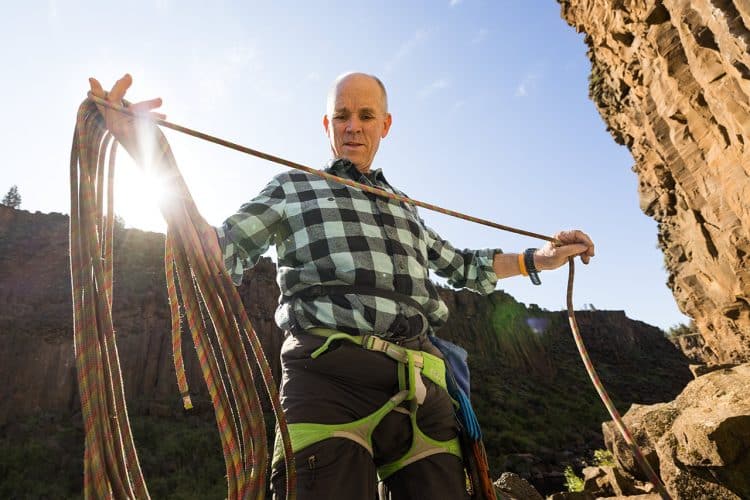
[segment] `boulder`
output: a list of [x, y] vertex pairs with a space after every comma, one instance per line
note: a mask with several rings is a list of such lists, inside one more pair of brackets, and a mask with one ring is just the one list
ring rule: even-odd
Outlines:
[[499, 479], [495, 481], [494, 486], [499, 499], [518, 500], [543, 500], [542, 496], [528, 481], [513, 473], [506, 472], [501, 475]]
[[[710, 372], [689, 383], [681, 394], [671, 403], [634, 407], [624, 415], [624, 420], [639, 443], [644, 445], [644, 453], [659, 472], [670, 494], [676, 498], [694, 498], [731, 499], [750, 498], [750, 399], [747, 394], [750, 383], [750, 362], [734, 367]], [[624, 471], [636, 477], [644, 477], [636, 470], [628, 447], [620, 436], [612, 432], [612, 423], [607, 423], [605, 427], [605, 442]]]
[[[633, 404], [623, 418], [635, 442], [648, 462], [654, 470], [659, 470], [659, 459], [653, 444], [668, 431], [677, 415], [670, 403], [659, 403], [652, 405], [645, 405]], [[613, 421], [602, 423], [602, 430], [606, 446], [613, 455], [617, 464], [621, 469], [635, 478], [644, 481], [648, 479], [635, 460], [630, 447], [621, 437]]]

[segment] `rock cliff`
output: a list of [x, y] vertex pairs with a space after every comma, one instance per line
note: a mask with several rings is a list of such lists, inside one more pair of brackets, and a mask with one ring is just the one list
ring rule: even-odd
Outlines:
[[750, 4], [743, 0], [559, 0], [563, 18], [579, 32], [584, 32], [592, 67], [590, 77], [590, 94], [615, 141], [629, 148], [635, 160], [634, 170], [638, 176], [641, 209], [659, 223], [659, 242], [669, 274], [668, 282], [682, 311], [693, 318], [706, 343], [704, 349], [713, 362], [738, 362], [750, 359], [750, 203], [750, 138]]

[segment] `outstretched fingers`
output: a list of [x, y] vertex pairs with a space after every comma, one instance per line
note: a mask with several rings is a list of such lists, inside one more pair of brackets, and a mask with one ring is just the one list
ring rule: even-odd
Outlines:
[[121, 104], [123, 98], [128, 90], [132, 84], [132, 78], [129, 74], [125, 74], [122, 78], [118, 79], [113, 86], [108, 95], [108, 100], [115, 104]]
[[145, 116], [154, 119], [165, 119], [166, 115], [162, 113], [151, 111], [162, 106], [162, 98], [156, 98], [148, 100], [139, 102], [130, 105], [128, 109], [140, 116]]

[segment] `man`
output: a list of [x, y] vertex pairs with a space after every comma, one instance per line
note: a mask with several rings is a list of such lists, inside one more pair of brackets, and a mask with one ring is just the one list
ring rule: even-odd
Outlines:
[[[282, 349], [282, 402], [292, 433], [298, 476], [298, 499], [350, 498], [375, 499], [377, 477], [383, 478], [394, 499], [419, 498], [466, 498], [466, 492], [451, 399], [439, 377], [429, 373], [428, 363], [442, 367], [441, 355], [427, 337], [446, 321], [448, 312], [428, 274], [429, 268], [455, 285], [490, 294], [499, 278], [558, 268], [571, 256], [580, 255], [585, 264], [595, 253], [590, 237], [579, 231], [565, 231], [555, 235], [564, 245], [556, 247], [550, 244], [521, 256], [496, 250], [458, 251], [423, 223], [414, 207], [301, 172], [291, 171], [277, 175], [257, 197], [244, 205], [217, 230], [219, 245], [232, 278], [238, 283], [245, 268], [252, 266], [272, 243], [278, 251], [278, 281], [282, 296], [275, 320], [287, 335]], [[333, 154], [326, 171], [400, 195], [388, 182], [380, 169], [371, 168], [381, 140], [387, 136], [392, 122], [384, 85], [374, 76], [352, 72], [337, 79], [329, 94], [323, 123]], [[141, 154], [132, 121], [104, 109], [107, 126], [137, 160]], [[284, 498], [283, 465], [275, 460], [272, 481], [275, 495]], [[119, 104], [132, 80], [126, 74], [106, 97]], [[151, 113], [162, 104], [158, 98], [130, 106], [140, 112]], [[105, 97], [102, 87], [92, 78], [92, 93]], [[418, 357], [424, 368], [412, 361]]]

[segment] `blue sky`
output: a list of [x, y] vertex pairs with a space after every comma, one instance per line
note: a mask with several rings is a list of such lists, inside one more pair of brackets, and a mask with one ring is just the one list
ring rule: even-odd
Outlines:
[[[68, 162], [75, 113], [88, 88], [87, 77], [96, 76], [107, 88], [126, 71], [135, 79], [128, 97], [134, 101], [160, 96], [169, 120], [312, 166], [321, 166], [330, 155], [321, 124], [327, 89], [338, 73], [355, 70], [378, 74], [388, 86], [393, 125], [375, 161], [393, 183], [413, 197], [509, 225], [544, 234], [575, 227], [586, 230], [598, 245], [591, 266], [577, 266], [575, 305], [593, 304], [597, 309], [624, 309], [629, 317], [665, 328], [685, 321], [665, 283], [667, 276], [657, 244], [656, 224], [638, 209], [637, 182], [628, 150], [614, 144], [588, 95], [589, 64], [583, 38], [562, 20], [555, 0], [456, 0], [397, 2], [271, 2], [146, 0], [123, 3], [53, 0], [38, 2], [16, 2], [4, 8], [0, 57], [5, 67], [0, 84], [6, 117], [0, 124], [5, 159], [0, 166], [0, 192], [18, 184], [25, 210], [69, 213]], [[175, 155], [202, 213], [216, 225], [257, 192], [282, 167], [168, 132]], [[140, 172], [123, 155], [119, 164], [116, 210], [130, 226], [161, 231], [165, 228]], [[458, 247], [498, 247], [517, 252], [540, 242], [423, 211], [425, 221]], [[535, 287], [524, 278], [510, 278], [498, 285], [519, 300], [551, 309], [564, 309], [566, 271], [542, 274], [543, 286]]]

